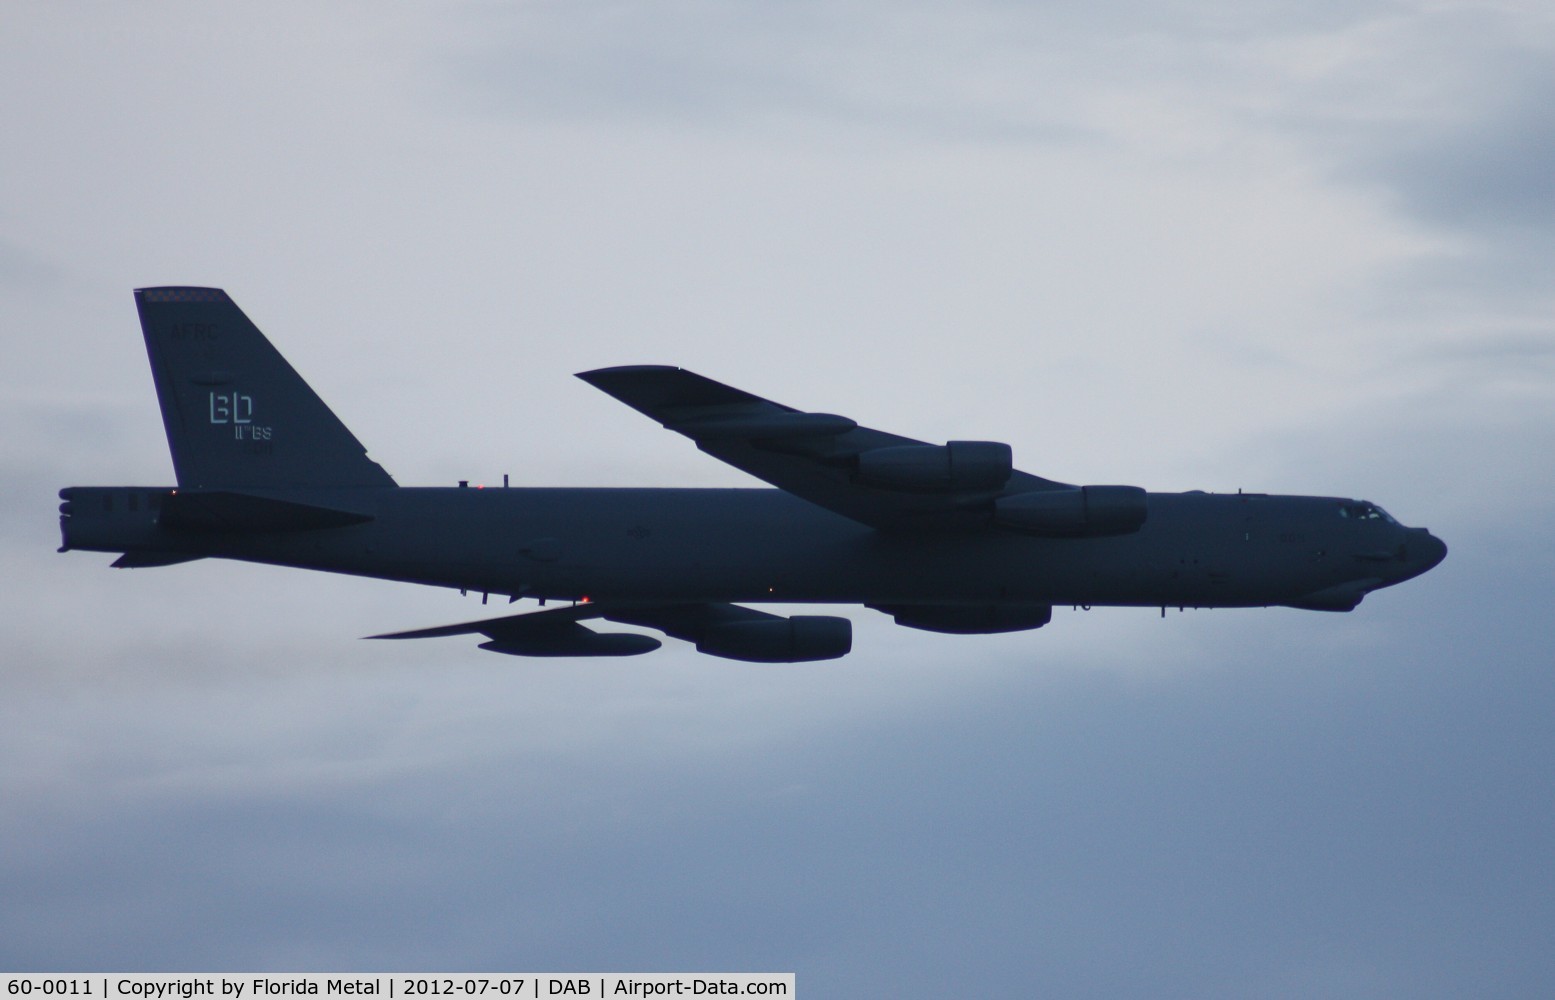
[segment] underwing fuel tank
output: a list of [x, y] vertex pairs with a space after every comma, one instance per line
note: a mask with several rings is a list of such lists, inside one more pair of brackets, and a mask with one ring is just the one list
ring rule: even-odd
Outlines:
[[535, 657], [579, 657], [630, 656], [651, 652], [661, 647], [662, 643], [656, 638], [636, 633], [600, 633], [583, 626], [576, 626], [576, 630], [562, 634], [496, 639], [480, 644], [479, 649], [511, 655]]

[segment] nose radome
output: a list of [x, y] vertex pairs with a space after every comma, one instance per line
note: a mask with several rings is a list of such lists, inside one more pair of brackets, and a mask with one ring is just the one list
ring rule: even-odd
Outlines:
[[1427, 530], [1414, 528], [1414, 534], [1409, 543], [1410, 554], [1422, 564], [1417, 572], [1423, 573], [1434, 567], [1444, 560], [1448, 550], [1446, 544]]

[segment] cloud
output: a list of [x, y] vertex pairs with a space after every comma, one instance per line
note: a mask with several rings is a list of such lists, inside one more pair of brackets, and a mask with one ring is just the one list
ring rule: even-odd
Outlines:
[[1361, 21], [1327, 38], [1333, 55], [1325, 72], [1294, 92], [1290, 109], [1304, 115], [1311, 137], [1341, 162], [1348, 155], [1359, 174], [1395, 187], [1408, 209], [1437, 224], [1471, 230], [1549, 228], [1548, 163], [1552, 154], [1549, 98], [1553, 81], [1546, 56], [1555, 42], [1547, 17], [1514, 7], [1479, 10], [1448, 5]]
[[[1550, 980], [1547, 833], [1552, 419], [1544, 190], [1547, 18], [1516, 7], [1184, 3], [1161, 6], [867, 4], [302, 7], [236, 20], [200, 5], [83, 21], [35, 7], [4, 40], [7, 238], [0, 252], [8, 364], [0, 376], [0, 544], [11, 585], [0, 625], [0, 965], [39, 968], [792, 968], [816, 995], [1193, 992], [1199, 995], [1529, 995]], [[106, 571], [107, 556], [55, 553], [55, 489], [73, 483], [166, 481], [170, 471], [127, 289], [164, 280], [223, 283], [402, 482], [496, 479], [529, 485], [753, 485], [566, 375], [608, 363], [675, 362], [782, 400], [917, 436], [1010, 439], [1023, 468], [1074, 480], [1361, 495], [1443, 535], [1453, 552], [1431, 575], [1371, 596], [1356, 613], [1060, 611], [1039, 633], [974, 638], [917, 634], [856, 608], [857, 652], [840, 662], [766, 670], [696, 656], [681, 643], [629, 664], [512, 661], [458, 640], [365, 644], [357, 636], [480, 615], [457, 593], [211, 561], [150, 571]]]
[[606, 2], [570, 7], [538, 5], [519, 9], [481, 10], [471, 18], [469, 50], [453, 61], [452, 78], [471, 88], [489, 108], [561, 119], [663, 120], [735, 129], [763, 120], [810, 118], [869, 128], [931, 123], [938, 129], [973, 133], [993, 127], [1000, 117], [967, 108], [958, 87], [935, 87], [958, 81], [946, 68], [961, 69], [1005, 18], [997, 9], [971, 7], [955, 18], [931, 6], [907, 5], [888, 18], [871, 4], [804, 4], [729, 7], [684, 1], [648, 9]]
[[18, 291], [45, 291], [61, 282], [64, 277], [60, 269], [46, 260], [6, 241], [0, 241], [0, 282]]
[[1426, 130], [1397, 153], [1394, 168], [1412, 207], [1426, 216], [1456, 227], [1540, 234], [1546, 241], [1555, 222], [1555, 120], [1550, 104], [1555, 97], [1555, 76], [1541, 71], [1518, 74], [1507, 81], [1510, 93], [1445, 133]]

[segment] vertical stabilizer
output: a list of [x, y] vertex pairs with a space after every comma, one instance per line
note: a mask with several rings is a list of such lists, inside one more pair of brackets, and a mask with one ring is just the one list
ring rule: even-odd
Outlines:
[[179, 487], [188, 488], [388, 487], [394, 480], [367, 456], [363, 446], [236, 305], [221, 289], [192, 287], [154, 287], [134, 291]]

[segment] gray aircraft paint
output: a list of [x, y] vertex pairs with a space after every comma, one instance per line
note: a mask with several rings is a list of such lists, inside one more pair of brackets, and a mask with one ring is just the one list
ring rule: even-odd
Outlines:
[[[229, 298], [219, 289], [172, 287], [138, 290], [136, 297], [178, 481], [177, 487], [73, 487], [61, 491], [62, 548], [123, 553], [117, 566], [144, 568], [215, 556], [579, 605], [383, 636], [401, 638], [480, 633], [494, 651], [532, 655], [631, 655], [657, 647], [653, 639], [602, 635], [579, 623], [594, 617], [659, 629], [717, 656], [779, 662], [842, 656], [850, 646], [846, 618], [770, 615], [735, 603], [865, 604], [892, 614], [900, 624], [946, 632], [994, 632], [1040, 627], [1056, 604], [1203, 608], [1285, 606], [1347, 612], [1370, 591], [1415, 577], [1441, 562], [1447, 547], [1424, 529], [1403, 527], [1371, 503], [1341, 498], [1252, 494], [1148, 493], [1129, 487], [1073, 487], [1010, 469], [1008, 447], [987, 441], [934, 446], [859, 426], [844, 416], [800, 412], [677, 368], [633, 365], [579, 376], [696, 442], [701, 449], [783, 489], [400, 488]], [[1069, 529], [1051, 528], [1048, 507], [1061, 510]], [[1102, 523], [1105, 504], [1113, 504], [1123, 520]]]

